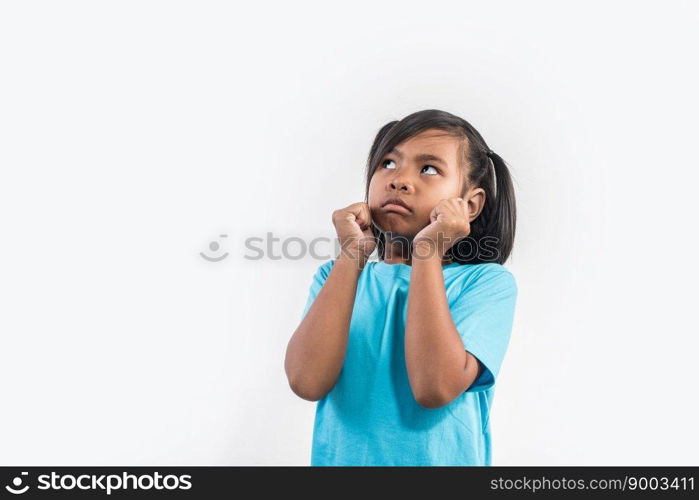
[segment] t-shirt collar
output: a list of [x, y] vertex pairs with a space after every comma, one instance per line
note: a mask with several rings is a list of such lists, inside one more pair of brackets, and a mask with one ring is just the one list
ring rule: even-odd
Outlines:
[[[412, 269], [411, 265], [400, 263], [387, 263], [381, 260], [373, 261], [374, 269], [377, 272], [381, 274], [405, 277], [410, 277]], [[457, 268], [462, 264], [457, 262], [453, 262], [442, 266], [442, 270]]]

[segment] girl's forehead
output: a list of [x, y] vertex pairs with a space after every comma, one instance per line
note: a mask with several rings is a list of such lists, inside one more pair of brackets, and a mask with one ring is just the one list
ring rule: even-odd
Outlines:
[[411, 152], [415, 149], [428, 150], [427, 152], [431, 152], [431, 150], [439, 150], [443, 152], [449, 152], [453, 153], [460, 147], [462, 140], [444, 131], [438, 131], [428, 130], [410, 138], [397, 145], [394, 149], [401, 150], [410, 150]]
[[433, 156], [442, 159], [446, 163], [450, 164], [457, 161], [461, 145], [460, 139], [440, 131], [439, 133], [435, 133], [427, 134], [424, 132], [409, 139], [395, 146], [390, 152], [398, 156], [407, 160], [412, 160], [421, 161], [427, 157]]

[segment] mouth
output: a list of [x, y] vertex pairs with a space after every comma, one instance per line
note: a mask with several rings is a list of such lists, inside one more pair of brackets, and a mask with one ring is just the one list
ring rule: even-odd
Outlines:
[[382, 209], [386, 212], [391, 212], [403, 214], [410, 214], [412, 211], [408, 205], [401, 199], [394, 198], [385, 201], [382, 206]]

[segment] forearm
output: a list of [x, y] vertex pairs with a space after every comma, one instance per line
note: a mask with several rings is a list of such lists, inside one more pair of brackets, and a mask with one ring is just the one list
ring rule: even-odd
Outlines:
[[324, 284], [288, 344], [285, 360], [285, 370], [292, 390], [303, 399], [318, 400], [331, 390], [336, 382], [344, 362], [348, 340], [351, 318], [356, 292], [358, 278], [364, 263], [342, 254], [336, 260]]
[[453, 322], [447, 300], [440, 255], [424, 259], [413, 258], [408, 301], [405, 336], [405, 349], [406, 365], [411, 387], [417, 401], [426, 406], [440, 406], [456, 397], [462, 389], [466, 375], [465, 369], [467, 358], [463, 343]]

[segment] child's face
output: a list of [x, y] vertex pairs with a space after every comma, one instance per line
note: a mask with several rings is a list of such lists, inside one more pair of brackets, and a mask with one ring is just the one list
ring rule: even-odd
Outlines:
[[[462, 195], [463, 177], [459, 163], [459, 139], [449, 136], [443, 130], [429, 129], [403, 142], [382, 158], [370, 181], [368, 203], [373, 221], [383, 230], [411, 238], [430, 223], [430, 213], [442, 199], [454, 198]], [[408, 211], [383, 206], [387, 200], [392, 198], [403, 200], [408, 207]], [[439, 159], [419, 158], [425, 155], [433, 155]]]

